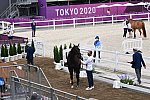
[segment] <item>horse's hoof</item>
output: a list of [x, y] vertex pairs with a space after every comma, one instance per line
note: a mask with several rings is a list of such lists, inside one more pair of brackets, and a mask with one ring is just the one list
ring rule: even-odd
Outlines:
[[71, 79], [70, 81], [70, 85], [72, 83]]
[[73, 84], [71, 87], [72, 88], [74, 88]]

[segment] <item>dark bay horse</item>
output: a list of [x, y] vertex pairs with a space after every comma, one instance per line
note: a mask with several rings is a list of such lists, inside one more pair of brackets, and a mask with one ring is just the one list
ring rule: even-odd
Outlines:
[[[138, 29], [140, 33], [140, 37], [142, 33], [145, 38], [147, 37], [146, 32], [145, 25], [143, 21], [142, 20], [138, 20], [128, 19], [128, 21], [131, 25], [131, 27], [133, 30], [134, 34], [134, 38], [136, 38], [136, 33], [135, 35], [136, 29]], [[143, 31], [144, 32], [141, 32], [141, 28]]]
[[70, 74], [70, 78], [71, 82], [70, 80], [71, 86], [72, 89], [73, 87], [73, 74], [75, 71], [76, 75], [77, 83], [77, 88], [79, 85], [79, 77], [81, 65], [81, 63], [80, 59], [82, 58], [81, 55], [79, 47], [74, 45], [70, 52], [69, 53], [67, 58], [67, 62], [68, 68]]

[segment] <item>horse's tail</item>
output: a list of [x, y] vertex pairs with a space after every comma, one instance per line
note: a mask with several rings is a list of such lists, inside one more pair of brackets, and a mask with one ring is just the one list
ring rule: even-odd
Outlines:
[[146, 32], [145, 26], [144, 22], [142, 28], [143, 32], [143, 36], [146, 37], [147, 37]]

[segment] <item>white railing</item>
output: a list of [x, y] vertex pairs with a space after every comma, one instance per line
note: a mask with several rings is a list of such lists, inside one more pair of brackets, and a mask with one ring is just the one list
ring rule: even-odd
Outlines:
[[[115, 71], [119, 71], [117, 70], [129, 73], [134, 73], [134, 71], [132, 67], [131, 69], [131, 64], [130, 64], [126, 62], [132, 61], [132, 54], [129, 54], [121, 53], [117, 51], [113, 51], [98, 49], [86, 48], [82, 48], [82, 47], [80, 48], [83, 59], [87, 59], [87, 51], [90, 50], [98, 52], [100, 51], [101, 59], [100, 57], [99, 59], [97, 54], [95, 58], [94, 58], [95, 60], [94, 65], [96, 65], [96, 68], [100, 69], [102, 68], [100, 67], [105, 68]], [[143, 75], [150, 76], [150, 57], [143, 56], [143, 58], [147, 66], [147, 69], [145, 70], [143, 70]], [[66, 59], [68, 52], [71, 50], [67, 49], [65, 50], [63, 50], [63, 61], [66, 62]]]
[[143, 44], [142, 38], [138, 38], [140, 39], [125, 39], [122, 43], [124, 53], [125, 52], [129, 52], [133, 51], [133, 48], [135, 48], [139, 50], [141, 50], [143, 46], [142, 44]]
[[[119, 22], [124, 20], [126, 18], [141, 19], [150, 21], [150, 13], [143, 13], [139, 14], [134, 14], [118, 15], [106, 16], [94, 17], [80, 18], [64, 19], [54, 20], [56, 19], [51, 20], [39, 21], [35, 21], [37, 24], [37, 28], [48, 27], [50, 27], [54, 29], [55, 31], [56, 27], [69, 26], [74, 26], [72, 27], [76, 28], [76, 26], [81, 25], [91, 24], [91, 25], [95, 26], [95, 24], [106, 23], [110, 23], [114, 24], [115, 22]], [[28, 29], [30, 28], [30, 24], [33, 22], [15, 22], [13, 23], [14, 27], [15, 30]], [[25, 27], [20, 27], [23, 26]]]

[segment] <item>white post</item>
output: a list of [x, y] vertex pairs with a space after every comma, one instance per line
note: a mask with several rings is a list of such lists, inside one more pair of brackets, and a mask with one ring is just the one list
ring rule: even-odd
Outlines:
[[148, 21], [150, 21], [150, 13], [148, 11]]
[[14, 23], [13, 21], [12, 28], [14, 31]]
[[55, 20], [53, 20], [53, 24], [54, 30], [56, 29], [55, 22]]
[[93, 26], [95, 26], [95, 18], [93, 16]]
[[96, 50], [95, 48], [96, 52], [95, 63], [98, 64], [99, 57], [97, 56], [99, 56], [97, 47]]
[[112, 14], [112, 25], [114, 23], [114, 19]]
[[132, 19], [132, 14], [130, 14], [130, 19]]
[[73, 18], [73, 24], [75, 29], [76, 25], [75, 27], [76, 22], [75, 24], [75, 18]]
[[118, 52], [116, 50], [115, 55], [115, 65], [114, 72], [117, 70], [118, 66]]

